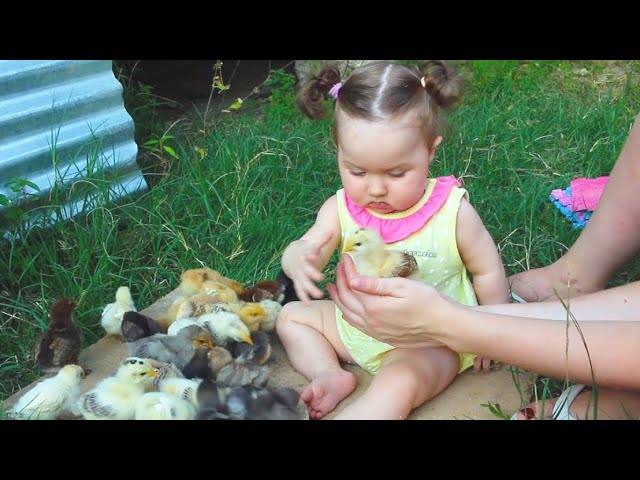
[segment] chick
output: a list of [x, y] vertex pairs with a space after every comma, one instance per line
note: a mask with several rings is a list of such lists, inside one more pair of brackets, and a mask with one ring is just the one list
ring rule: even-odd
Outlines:
[[133, 419], [135, 412], [135, 403], [151, 386], [153, 379], [158, 373], [147, 359], [133, 357], [129, 357], [122, 362], [113, 376], [106, 377], [93, 388], [79, 399], [79, 410], [84, 419], [103, 420], [126, 420]]
[[215, 378], [217, 384], [223, 386], [237, 387], [251, 385], [258, 387], [262, 387], [266, 385], [271, 371], [269, 367], [252, 364], [244, 363], [235, 360], [222, 367]]
[[79, 387], [81, 379], [84, 373], [82, 367], [71, 364], [63, 366], [56, 376], [41, 381], [23, 395], [15, 404], [9, 414], [9, 418], [20, 419], [47, 420], [55, 419], [63, 410], [68, 409], [78, 400], [80, 391]]
[[171, 363], [167, 363], [156, 360], [151, 358], [146, 359], [152, 367], [157, 371], [157, 375], [153, 378], [152, 382], [152, 386], [157, 389], [160, 383], [165, 380], [172, 378], [184, 378], [183, 374], [176, 366]]
[[277, 280], [265, 280], [256, 284], [238, 296], [239, 299], [246, 302], [254, 302], [258, 303], [266, 299], [272, 300], [281, 304], [285, 297], [285, 285]]
[[358, 273], [363, 276], [386, 277], [409, 277], [417, 272], [418, 268], [416, 259], [411, 255], [398, 250], [386, 250], [384, 241], [375, 230], [361, 228], [346, 237], [342, 251], [351, 255]]
[[283, 286], [284, 298], [280, 303], [283, 305], [293, 301], [300, 301], [296, 294], [293, 282], [284, 272], [281, 268], [276, 276], [276, 280]]
[[229, 350], [234, 358], [245, 363], [249, 363], [261, 365], [265, 364], [271, 356], [272, 350], [269, 335], [262, 331], [256, 331], [251, 334], [253, 344], [249, 344], [245, 342], [234, 342], [229, 345]]
[[199, 325], [208, 331], [216, 344], [221, 346], [225, 346], [231, 341], [243, 341], [249, 343], [254, 342], [251, 338], [249, 329], [237, 314], [224, 311], [220, 311], [203, 315], [198, 318]]
[[202, 383], [203, 379], [169, 378], [160, 381], [158, 385], [158, 391], [178, 396], [188, 401], [197, 407], [198, 406], [197, 393], [199, 385]]
[[233, 387], [222, 387], [209, 382], [203, 382], [198, 389], [198, 398], [200, 409], [196, 419], [264, 420], [296, 420], [300, 418], [295, 410], [299, 397], [294, 390], [287, 388], [272, 390], [253, 386]]
[[216, 302], [238, 302], [238, 296], [234, 290], [230, 287], [220, 282], [215, 281], [211, 280], [206, 280], [203, 284], [200, 292], [199, 293], [208, 295], [214, 298]]
[[131, 342], [162, 332], [161, 326], [152, 318], [135, 311], [129, 311], [124, 313], [121, 326], [122, 334], [125, 342]]
[[193, 420], [197, 414], [195, 406], [186, 400], [177, 396], [162, 392], [146, 392], [136, 402], [134, 416], [134, 420]]
[[182, 370], [184, 377], [188, 379], [196, 378], [207, 379], [212, 379], [214, 374], [210, 367], [209, 362], [208, 355], [211, 349], [204, 347], [198, 347], [195, 351], [191, 359]]
[[236, 294], [240, 294], [244, 292], [245, 288], [241, 283], [223, 276], [216, 271], [206, 267], [205, 268], [186, 270], [181, 275], [181, 279], [180, 290], [187, 296], [196, 294], [202, 290], [204, 282], [209, 281], [219, 282], [231, 288]]
[[210, 350], [207, 356], [209, 363], [210, 368], [215, 376], [224, 366], [233, 361], [233, 357], [230, 351], [223, 347], [217, 346], [215, 348]]
[[101, 324], [108, 335], [122, 335], [122, 330], [121, 326], [124, 313], [130, 311], [137, 311], [130, 292], [129, 288], [125, 286], [122, 286], [117, 289], [115, 297], [115, 302], [105, 306], [101, 318]]
[[271, 346], [268, 335], [260, 330], [251, 334], [253, 345], [242, 342], [230, 344], [230, 351], [217, 347], [209, 352], [209, 364], [215, 375], [215, 379], [217, 384], [232, 387], [240, 387], [244, 385], [252, 385], [258, 387], [265, 386], [271, 372], [270, 368], [262, 366], [271, 356]]
[[242, 322], [246, 324], [250, 332], [254, 332], [260, 328], [260, 324], [266, 321], [268, 316], [267, 312], [263, 306], [257, 303], [242, 302], [238, 303], [220, 303], [216, 304], [216, 310], [223, 310], [237, 314], [242, 321]]
[[50, 312], [50, 325], [36, 340], [34, 356], [39, 368], [42, 373], [53, 373], [58, 372], [60, 368], [68, 364], [77, 364], [82, 340], [81, 332], [75, 324], [73, 317], [75, 302], [69, 299], [61, 299], [54, 304]]
[[197, 325], [193, 325], [180, 330], [176, 336], [164, 334], [156, 334], [150, 337], [143, 338], [126, 344], [130, 355], [138, 357], [154, 359], [166, 363], [173, 363], [180, 371], [189, 363], [198, 347], [205, 346], [210, 349], [214, 347], [211, 337], [205, 329]]
[[182, 329], [188, 326], [193, 325], [199, 325], [198, 318], [194, 317], [183, 317], [185, 318], [180, 318], [176, 320], [172, 323], [167, 330], [167, 335], [175, 335]]
[[273, 300], [266, 299], [259, 302], [259, 305], [264, 309], [266, 313], [265, 317], [261, 319], [259, 326], [260, 330], [271, 332], [275, 330], [275, 326], [277, 317], [283, 306], [282, 304], [277, 302]]
[[197, 317], [206, 313], [210, 313], [219, 309], [216, 306], [218, 302], [215, 297], [210, 295], [201, 293], [189, 297], [176, 300], [169, 310], [172, 315], [175, 311], [175, 319], [178, 319], [192, 317]]

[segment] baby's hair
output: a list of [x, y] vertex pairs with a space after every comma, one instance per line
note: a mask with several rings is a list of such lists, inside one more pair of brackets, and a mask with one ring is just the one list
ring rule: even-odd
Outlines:
[[[336, 108], [350, 117], [373, 121], [391, 118], [415, 110], [421, 122], [427, 144], [431, 146], [436, 137], [441, 134], [442, 126], [441, 110], [449, 108], [461, 98], [461, 77], [444, 61], [430, 60], [421, 62], [419, 67], [401, 64], [389, 61], [374, 62], [361, 67], [343, 80], [335, 100]], [[298, 106], [305, 115], [313, 119], [326, 117], [326, 100], [329, 96], [329, 92], [341, 79], [340, 72], [336, 65], [329, 64], [322, 68], [316, 76], [312, 76], [301, 88], [297, 96]], [[337, 117], [333, 127], [334, 140], [337, 145]]]

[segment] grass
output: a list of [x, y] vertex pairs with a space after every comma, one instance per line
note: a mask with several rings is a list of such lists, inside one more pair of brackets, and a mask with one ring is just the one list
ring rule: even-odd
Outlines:
[[[20, 232], [20, 237], [1, 247], [0, 266], [0, 401], [37, 378], [31, 353], [36, 335], [46, 326], [48, 308], [64, 295], [79, 300], [76, 315], [88, 346], [101, 336], [100, 313], [121, 285], [129, 286], [139, 308], [144, 308], [177, 286], [182, 270], [206, 265], [242, 282], [250, 283], [275, 276], [283, 248], [309, 228], [322, 201], [340, 187], [328, 121], [310, 122], [295, 111], [291, 78], [280, 72], [271, 102], [251, 111], [217, 116], [205, 130], [176, 126], [171, 137], [171, 151], [162, 168], [154, 168], [153, 189], [122, 202], [97, 208], [85, 215], [47, 228], [33, 228]], [[563, 253], [579, 235], [546, 198], [552, 189], [566, 187], [573, 178], [609, 174], [640, 106], [640, 91], [636, 87], [640, 62], [505, 62], [471, 61], [459, 65], [469, 80], [464, 100], [450, 118], [451, 127], [437, 153], [431, 175], [457, 175], [470, 193], [470, 199], [500, 248], [508, 273], [549, 264]], [[612, 285], [638, 279], [637, 263], [632, 263], [612, 281]]]

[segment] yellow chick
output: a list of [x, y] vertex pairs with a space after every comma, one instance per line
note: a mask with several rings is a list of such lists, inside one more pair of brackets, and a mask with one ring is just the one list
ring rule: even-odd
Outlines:
[[188, 401], [195, 406], [198, 407], [197, 392], [199, 386], [203, 380], [196, 378], [190, 379], [173, 377], [175, 378], [166, 378], [160, 381], [158, 385], [158, 391], [177, 396]]
[[386, 250], [386, 245], [378, 233], [369, 229], [361, 228], [346, 237], [341, 253], [349, 253], [354, 262], [357, 272], [363, 276], [386, 277], [410, 277], [417, 273], [418, 267], [415, 258], [411, 255], [398, 250]]
[[127, 286], [122, 286], [117, 289], [115, 297], [115, 302], [105, 306], [101, 318], [101, 324], [108, 335], [122, 335], [122, 322], [124, 313], [131, 311], [137, 311], [129, 289]]
[[263, 306], [257, 303], [245, 302], [241, 302], [237, 303], [218, 303], [216, 308], [237, 314], [242, 321], [246, 324], [250, 332], [254, 332], [260, 328], [260, 324], [266, 320], [268, 315], [267, 312]]
[[208, 295], [214, 298], [216, 302], [238, 302], [238, 297], [235, 291], [230, 287], [220, 282], [215, 281], [211, 280], [208, 280], [203, 283], [200, 293]]
[[245, 287], [239, 282], [225, 277], [216, 271], [206, 267], [202, 268], [186, 270], [181, 275], [181, 280], [180, 289], [184, 295], [190, 296], [196, 294], [202, 290], [204, 282], [209, 281], [213, 281], [221, 283], [231, 288], [236, 294], [240, 294], [245, 291]]
[[114, 376], [107, 377], [100, 382], [91, 390], [79, 398], [79, 408], [81, 415], [87, 420], [128, 420], [134, 418], [136, 401], [152, 386], [153, 379], [158, 375], [158, 370], [154, 368], [148, 360], [142, 358], [130, 357], [122, 362]]
[[215, 297], [207, 294], [197, 294], [189, 297], [181, 302], [176, 311], [176, 319], [188, 317], [197, 317], [203, 314], [212, 312], [216, 310], [215, 306], [218, 302]]
[[266, 315], [260, 322], [259, 327], [261, 331], [271, 332], [275, 330], [275, 326], [277, 317], [283, 306], [282, 304], [276, 301], [268, 299], [266, 299], [259, 302], [260, 306], [266, 311]]
[[242, 341], [252, 344], [253, 340], [251, 338], [249, 329], [245, 323], [235, 313], [222, 311], [202, 315], [198, 319], [199, 325], [207, 330], [211, 335], [216, 345], [222, 346], [226, 345], [231, 341]]
[[136, 401], [134, 417], [135, 420], [193, 420], [197, 412], [195, 406], [186, 400], [177, 396], [162, 392], [147, 392]]
[[56, 376], [41, 381], [28, 391], [18, 400], [9, 413], [9, 418], [24, 420], [51, 420], [56, 418], [63, 410], [71, 408], [79, 397], [79, 385], [84, 373], [81, 367], [72, 363], [61, 368]]

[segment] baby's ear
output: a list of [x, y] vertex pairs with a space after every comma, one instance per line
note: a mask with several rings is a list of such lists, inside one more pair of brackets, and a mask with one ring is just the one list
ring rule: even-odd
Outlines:
[[432, 151], [432, 154], [438, 146], [439, 146], [442, 141], [442, 136], [438, 136], [434, 141], [432, 146], [430, 150]]

